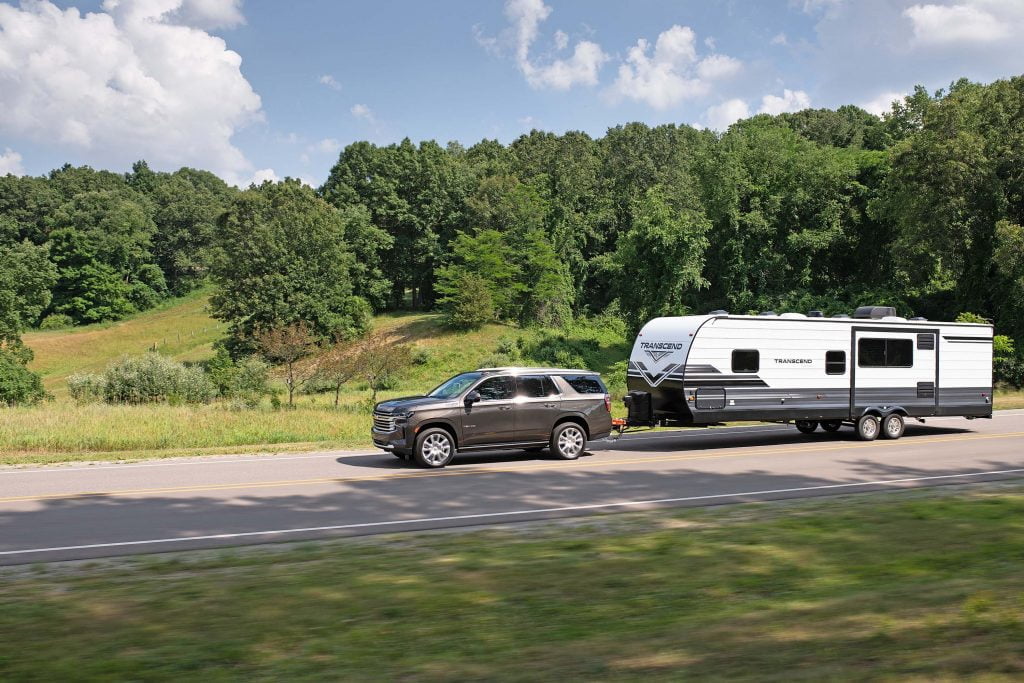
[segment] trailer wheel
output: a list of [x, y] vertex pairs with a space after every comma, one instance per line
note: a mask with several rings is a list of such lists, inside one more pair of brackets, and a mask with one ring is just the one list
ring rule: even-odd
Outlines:
[[821, 422], [821, 426], [824, 431], [829, 432], [836, 432], [842, 427], [842, 422], [838, 420], [830, 420]]
[[819, 423], [817, 421], [805, 420], [796, 420], [795, 423], [796, 428], [802, 433], [806, 434], [810, 434], [816, 431]]
[[882, 421], [882, 436], [888, 439], [899, 439], [903, 434], [905, 430], [905, 422], [902, 416], [897, 413], [891, 413]]
[[878, 437], [880, 429], [880, 422], [877, 416], [868, 414], [862, 416], [856, 423], [857, 434], [860, 439], [866, 441], [870, 441], [874, 440]]

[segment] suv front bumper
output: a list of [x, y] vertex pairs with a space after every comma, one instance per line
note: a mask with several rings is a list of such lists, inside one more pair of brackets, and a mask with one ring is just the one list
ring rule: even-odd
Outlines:
[[404, 426], [387, 432], [382, 432], [375, 429], [371, 430], [371, 437], [374, 445], [379, 448], [386, 451], [402, 454], [411, 452], [412, 445], [406, 437], [406, 430]]

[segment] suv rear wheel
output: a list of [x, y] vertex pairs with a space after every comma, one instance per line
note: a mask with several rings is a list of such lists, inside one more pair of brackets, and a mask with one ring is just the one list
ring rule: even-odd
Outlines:
[[446, 466], [453, 458], [456, 450], [454, 440], [446, 430], [439, 428], [430, 428], [421, 432], [417, 438], [414, 453], [415, 460], [420, 466], [430, 468], [440, 468]]
[[553, 431], [551, 439], [551, 452], [561, 459], [570, 460], [576, 459], [583, 453], [586, 442], [586, 435], [582, 427], [573, 422], [567, 422], [557, 426]]

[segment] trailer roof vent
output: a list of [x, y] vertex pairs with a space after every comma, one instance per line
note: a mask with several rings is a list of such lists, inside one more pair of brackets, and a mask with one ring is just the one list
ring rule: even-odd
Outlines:
[[917, 316], [916, 316], [909, 319], [911, 321], [927, 321], [927, 317]]
[[780, 317], [785, 318], [791, 318], [789, 319], [796, 318], [803, 319], [807, 317], [804, 314], [795, 312], [788, 312], [780, 314]]
[[763, 311], [759, 313], [758, 312], [758, 316], [769, 317], [777, 316], [777, 313], [773, 311]]
[[896, 317], [896, 310], [894, 307], [878, 306], [863, 306], [857, 308], [853, 315], [854, 319], [881, 319], [887, 317]]
[[843, 313], [839, 313], [831, 316], [832, 318], [837, 319], [847, 319], [851, 317], [847, 314]]
[[817, 310], [812, 310], [807, 313], [807, 317], [812, 318], [820, 318], [824, 317], [823, 311]]
[[709, 315], [729, 315], [729, 312], [725, 310], [719, 309], [714, 310], [710, 311]]

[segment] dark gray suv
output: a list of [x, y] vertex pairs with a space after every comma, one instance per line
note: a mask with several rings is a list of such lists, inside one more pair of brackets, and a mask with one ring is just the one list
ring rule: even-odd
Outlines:
[[583, 453], [587, 441], [607, 437], [612, 429], [609, 394], [599, 374], [585, 370], [542, 368], [487, 368], [460, 374], [448, 380], [426, 395], [389, 400], [376, 404], [373, 416], [372, 438], [375, 445], [404, 459], [413, 458], [420, 466], [434, 468], [446, 466], [458, 452], [470, 452], [488, 449], [524, 449], [537, 452], [549, 447], [552, 454], [562, 459], [576, 459]]

